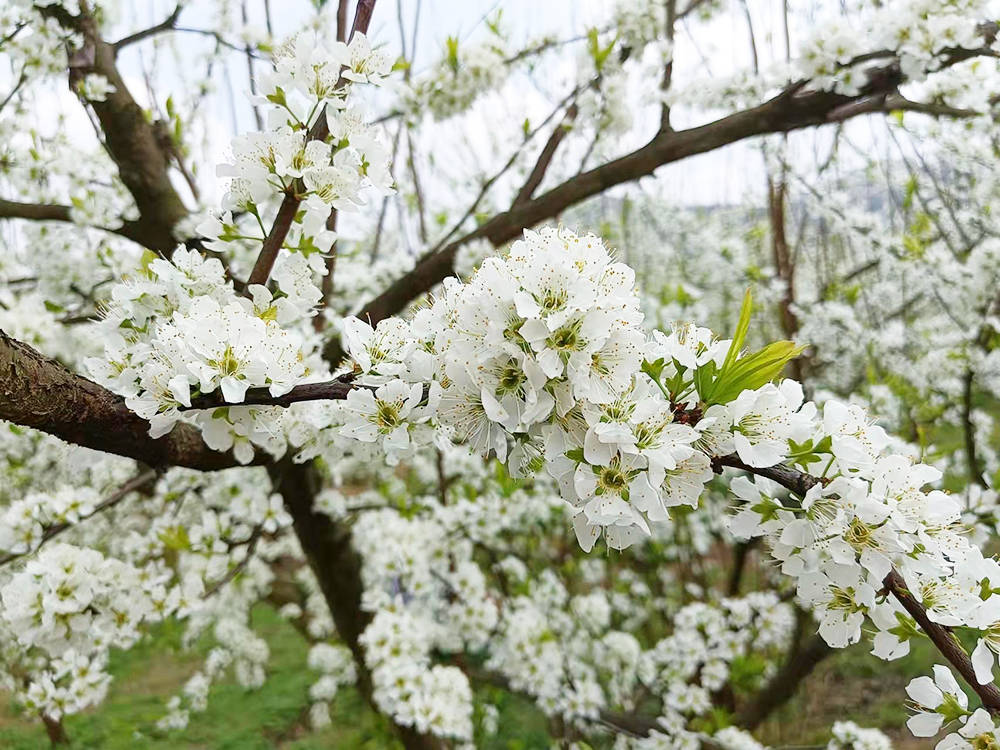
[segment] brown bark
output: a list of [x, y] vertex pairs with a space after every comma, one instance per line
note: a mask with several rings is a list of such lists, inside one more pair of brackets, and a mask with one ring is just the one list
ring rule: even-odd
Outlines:
[[73, 373], [55, 361], [44, 356], [28, 345], [13, 339], [0, 330], [0, 419], [41, 430], [74, 444], [139, 460], [152, 467], [181, 466], [202, 470], [218, 470], [238, 465], [231, 454], [214, 451], [204, 444], [196, 427], [180, 423], [167, 435], [154, 440], [148, 436], [149, 423], [129, 410], [121, 397], [94, 382]]
[[158, 135], [156, 126], [147, 119], [142, 109], [133, 98], [117, 68], [115, 47], [101, 38], [96, 21], [85, 12], [75, 17], [59, 6], [47, 6], [42, 12], [83, 37], [82, 46], [69, 53], [69, 84], [74, 88], [87, 74], [103, 75], [115, 89], [102, 101], [88, 102], [100, 122], [106, 149], [118, 167], [120, 178], [134, 199], [141, 218], [135, 225], [134, 240], [169, 257], [178, 243], [172, 231], [176, 223], [187, 215], [187, 210], [171, 182], [169, 174], [169, 154]]
[[[25, 203], [0, 199], [0, 219], [19, 218], [36, 221], [53, 221], [73, 223], [70, 206], [56, 204], [39, 204]], [[114, 229], [107, 227], [94, 227], [130, 239], [140, 244], [145, 244], [145, 231], [141, 221], [126, 221], [119, 227]]]
[[778, 277], [785, 283], [785, 291], [779, 303], [779, 311], [783, 333], [788, 338], [794, 338], [799, 326], [798, 320], [792, 308], [794, 304], [794, 265], [786, 234], [786, 185], [783, 179], [768, 180], [768, 208], [771, 230], [772, 257]]
[[51, 746], [64, 745], [69, 745], [69, 739], [61, 720], [53, 718], [42, 712], [41, 717], [46, 730]]

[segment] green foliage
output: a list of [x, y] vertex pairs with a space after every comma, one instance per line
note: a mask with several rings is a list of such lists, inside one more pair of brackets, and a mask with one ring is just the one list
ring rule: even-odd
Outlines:
[[822, 455], [830, 455], [832, 450], [832, 438], [827, 435], [814, 445], [814, 441], [810, 438], [800, 444], [793, 440], [789, 440], [790, 453], [789, 460], [792, 464], [799, 467], [805, 471], [809, 471], [809, 465], [823, 461]]
[[601, 45], [598, 29], [592, 28], [587, 31], [588, 51], [594, 63], [596, 69], [600, 74], [610, 54], [614, 48], [618, 40], [617, 34], [605, 47]]
[[774, 342], [755, 352], [741, 356], [752, 316], [752, 295], [748, 289], [744, 297], [737, 326], [729, 349], [721, 367], [716, 367], [715, 362], [710, 362], [696, 370], [694, 382], [701, 399], [707, 405], [729, 403], [744, 390], [754, 390], [773, 380], [779, 376], [787, 363], [803, 351], [804, 347], [796, 346], [792, 341], [780, 341]]

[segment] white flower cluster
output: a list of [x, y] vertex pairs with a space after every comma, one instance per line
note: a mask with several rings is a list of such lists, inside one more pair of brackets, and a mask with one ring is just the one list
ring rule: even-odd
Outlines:
[[207, 708], [209, 692], [213, 683], [231, 667], [238, 684], [247, 689], [255, 689], [263, 685], [266, 678], [266, 666], [270, 653], [267, 643], [242, 621], [236, 617], [223, 614], [216, 622], [213, 635], [217, 644], [208, 654], [202, 667], [189, 678], [178, 695], [174, 695], [167, 703], [168, 713], [157, 721], [157, 728], [164, 730], [177, 730], [185, 728], [189, 722], [191, 713], [203, 712]]
[[[978, 0], [917, 0], [892, 7], [864, 7], [861, 18], [848, 19], [839, 14], [826, 19], [822, 32], [813, 36], [804, 45], [796, 62], [797, 72], [818, 86], [854, 97], [867, 81], [865, 65], [885, 65], [885, 56], [870, 57], [872, 50], [891, 50], [898, 58], [901, 70], [909, 81], [920, 81], [939, 67], [946, 52], [957, 49], [975, 49], [983, 45], [977, 26], [980, 19], [990, 17], [989, 3]], [[867, 33], [858, 33], [859, 28]]]
[[96, 490], [87, 486], [76, 488], [67, 486], [50, 493], [31, 493], [10, 503], [0, 514], [0, 550], [8, 554], [22, 555], [33, 551], [42, 543], [45, 529], [60, 524], [74, 524], [93, 513], [101, 499]]
[[566, 230], [544, 229], [514, 243], [506, 257], [487, 259], [467, 283], [448, 282], [442, 295], [408, 322], [394, 318], [380, 322], [375, 329], [356, 319], [345, 322], [345, 337], [361, 382], [377, 388], [352, 393], [347, 400], [342, 434], [382, 445], [391, 461], [442, 432], [480, 452], [492, 451], [520, 475], [546, 466], [559, 481], [565, 498], [578, 508], [577, 527], [587, 549], [605, 527], [611, 544], [623, 548], [648, 531], [647, 520], [667, 520], [666, 507], [683, 503], [694, 505], [709, 472], [707, 458], [692, 447], [699, 434], [690, 426], [674, 423], [671, 404], [639, 374], [646, 342], [631, 269], [613, 260], [601, 241], [593, 235], [578, 236]]
[[[899, 569], [910, 591], [924, 603], [932, 620], [945, 625], [965, 625], [986, 629], [999, 619], [1000, 598], [979, 596], [982, 581], [1000, 580], [1000, 566], [970, 545], [957, 525], [961, 509], [955, 500], [941, 491], [924, 492], [923, 486], [940, 478], [940, 471], [898, 455], [882, 455], [888, 441], [882, 429], [869, 424], [861, 409], [828, 401], [821, 422], [797, 457], [827, 465], [820, 479], [797, 501], [782, 500], [770, 480], [737, 478], [732, 481], [733, 490], [745, 504], [732, 521], [731, 528], [738, 537], [767, 536], [774, 556], [782, 561], [782, 571], [797, 578], [800, 598], [818, 613], [821, 635], [837, 648], [858, 641], [866, 614], [880, 630], [875, 642], [875, 654], [894, 659], [908, 652], [908, 634], [898, 628], [900, 618], [908, 618], [892, 600], [881, 600], [875, 595], [894, 566]], [[985, 682], [993, 663], [988, 637], [976, 650], [980, 679]]]
[[[247, 134], [232, 141], [232, 162], [219, 168], [220, 175], [232, 177], [224, 205], [226, 212], [219, 220], [209, 221], [200, 230], [224, 243], [233, 239], [243, 239], [229, 211], [247, 211], [259, 219], [262, 205], [294, 189], [302, 198], [302, 213], [293, 224], [285, 245], [305, 251], [317, 247], [326, 252], [336, 235], [325, 227], [331, 209], [352, 210], [364, 203], [363, 192], [367, 186], [391, 194], [393, 179], [389, 173], [390, 153], [379, 131], [367, 123], [365, 112], [351, 94], [355, 83], [382, 83], [392, 64], [382, 52], [372, 49], [364, 34], [355, 34], [349, 45], [309, 32], [300, 33], [277, 48], [274, 54], [274, 72], [261, 76], [257, 104], [268, 109], [268, 130]], [[323, 139], [314, 138], [311, 130], [320, 118], [324, 118], [331, 136]]]
[[[390, 66], [384, 55], [372, 49], [363, 34], [356, 34], [349, 45], [323, 42], [314, 34], [303, 32], [275, 52], [275, 71], [261, 80], [261, 104], [268, 106], [268, 131], [239, 137], [233, 143], [233, 161], [219, 171], [232, 177], [222, 217], [205, 219], [198, 227], [212, 250], [227, 251], [264, 240], [266, 210], [293, 191], [301, 202], [282, 244], [293, 252], [282, 253], [272, 276], [278, 291], [251, 284], [247, 297], [237, 295], [220, 261], [178, 247], [170, 260], [151, 259], [134, 277], [116, 285], [102, 327], [106, 355], [86, 362], [96, 378], [127, 398], [128, 407], [150, 422], [153, 437], [167, 433], [191, 404], [191, 397], [218, 391], [226, 404], [239, 404], [250, 387], [267, 388], [273, 397], [287, 392], [308, 373], [303, 332], [292, 325], [310, 316], [322, 296], [313, 279], [327, 272], [323, 256], [336, 236], [325, 227], [332, 208], [345, 210], [363, 203], [362, 192], [369, 187], [391, 192], [388, 148], [349, 95], [357, 82], [381, 83]], [[279, 409], [233, 407], [198, 412], [196, 418], [208, 445], [219, 451], [233, 449], [239, 461], [250, 462], [255, 444], [279, 456], [286, 448]], [[242, 211], [257, 227], [242, 229], [232, 217], [231, 210]], [[314, 137], [320, 117], [328, 124], [328, 137]]]
[[836, 721], [832, 728], [832, 737], [827, 746], [827, 750], [892, 750], [892, 742], [884, 733], [877, 729], [860, 727], [854, 721]]
[[[288, 391], [305, 373], [300, 335], [277, 324], [278, 309], [270, 303], [270, 293], [258, 286], [252, 300], [236, 295], [217, 258], [205, 258], [197, 252], [178, 248], [170, 261], [155, 259], [137, 277], [120, 282], [113, 290], [112, 301], [101, 325], [106, 355], [86, 360], [93, 376], [126, 397], [128, 407], [150, 422], [150, 434], [155, 437], [168, 433], [182, 417], [182, 408], [191, 406], [192, 395], [220, 391], [226, 403], [239, 403], [249, 387], [266, 387], [274, 396]], [[266, 446], [276, 453], [284, 449], [283, 437], [271, 428], [272, 419], [259, 418], [265, 410], [248, 407], [198, 412], [198, 420], [207, 443], [218, 450], [233, 448], [241, 461], [249, 461], [253, 454], [251, 442]]]
[[[666, 737], [682, 746], [698, 738], [687, 727], [690, 718], [703, 715], [713, 709], [712, 694], [730, 681], [733, 661], [752, 653], [764, 654], [781, 651], [789, 643], [795, 627], [795, 615], [792, 606], [781, 602], [773, 593], [759, 592], [740, 599], [723, 599], [716, 606], [700, 602], [687, 605], [678, 612], [674, 621], [675, 631], [643, 655], [639, 668], [639, 678], [657, 694], [663, 696], [663, 713], [659, 721], [662, 728], [651, 735], [650, 746], [654, 747]], [[744, 741], [746, 737], [731, 737], [734, 742]]]
[[501, 87], [509, 75], [509, 68], [505, 63], [506, 53], [500, 36], [492, 36], [488, 42], [478, 44], [460, 43], [454, 38], [449, 38], [446, 53], [427, 73], [420, 76], [407, 93], [406, 108], [411, 117], [418, 117], [428, 111], [435, 120], [444, 120], [467, 111], [478, 98]]
[[27, 684], [18, 685], [27, 704], [55, 720], [66, 713], [74, 713], [103, 700], [110, 678], [106, 671], [108, 649], [112, 647], [128, 647], [140, 638], [146, 625], [158, 621], [176, 609], [180, 599], [179, 589], [165, 585], [170, 575], [152, 565], [146, 570], [140, 570], [120, 560], [106, 557], [96, 550], [59, 543], [50, 543], [5, 582], [0, 590], [0, 615], [19, 648], [28, 654], [41, 657], [42, 669], [29, 675]]
[[322, 642], [312, 645], [308, 655], [308, 665], [312, 670], [319, 672], [321, 676], [309, 689], [310, 705], [310, 724], [317, 729], [330, 724], [331, 720], [329, 711], [330, 705], [340, 686], [352, 684], [356, 681], [356, 669], [351, 652], [344, 646]]
[[468, 742], [472, 740], [472, 693], [467, 676], [458, 668], [431, 664], [429, 649], [436, 640], [434, 624], [406, 610], [397, 612], [382, 608], [365, 630], [360, 639], [365, 648], [365, 660], [371, 671], [376, 704], [399, 724], [412, 727], [421, 733]]

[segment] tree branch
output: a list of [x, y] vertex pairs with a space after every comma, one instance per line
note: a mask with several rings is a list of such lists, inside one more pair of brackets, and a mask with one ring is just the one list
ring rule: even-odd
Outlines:
[[[290, 228], [301, 201], [300, 195], [305, 189], [297, 179], [285, 194], [274, 222], [263, 244], [247, 282], [247, 286], [255, 284], [266, 284], [278, 255]], [[367, 33], [376, 0], [359, 0], [351, 34], [352, 39], [356, 33]], [[307, 140], [324, 140], [330, 135], [326, 115], [321, 112], [318, 118], [309, 131]], [[345, 80], [341, 74], [335, 86], [338, 88], [344, 85]]]
[[[58, 204], [36, 204], [11, 201], [0, 198], [0, 219], [21, 219], [39, 221], [55, 221], [75, 224], [71, 214], [72, 207]], [[142, 221], [124, 221], [121, 227], [115, 228], [82, 224], [78, 226], [96, 229], [121, 236], [148, 247], [144, 241], [146, 237]]]
[[191, 399], [191, 407], [180, 407], [182, 411], [189, 409], [208, 409], [223, 406], [274, 406], [287, 407], [294, 403], [319, 400], [345, 400], [351, 391], [361, 389], [374, 390], [374, 387], [353, 383], [347, 378], [321, 382], [304, 384], [296, 386], [282, 396], [273, 396], [267, 387], [249, 388], [243, 401], [235, 403], [225, 401], [219, 390], [197, 396]]
[[149, 437], [149, 423], [128, 409], [122, 398], [94, 382], [71, 372], [60, 364], [44, 356], [28, 345], [11, 338], [0, 329], [0, 418], [24, 426], [41, 430], [70, 443], [135, 459], [155, 468], [173, 465], [208, 471], [240, 465], [231, 454], [214, 451], [204, 443], [197, 427], [178, 423], [168, 435], [155, 439]]
[[111, 45], [116, 53], [122, 49], [128, 46], [165, 31], [173, 30], [176, 25], [183, 8], [183, 3], [178, 3], [174, 10], [164, 21], [151, 27], [138, 31], [119, 40]]
[[83, 40], [81, 48], [69, 50], [69, 82], [72, 89], [90, 73], [104, 76], [113, 88], [104, 101], [87, 101], [101, 124], [104, 145], [118, 167], [120, 178], [134, 199], [141, 218], [135, 224], [134, 240], [169, 257], [177, 245], [172, 228], [187, 215], [187, 210], [171, 182], [169, 174], [169, 156], [158, 139], [155, 125], [148, 121], [143, 110], [134, 100], [116, 66], [116, 47], [101, 39], [96, 21], [84, 12], [76, 17], [57, 4], [39, 9], [46, 17], [53, 18], [65, 28], [79, 34]]
[[[949, 628], [930, 620], [923, 605], [909, 592], [901, 575], [893, 568], [883, 581], [886, 591], [892, 594], [920, 626], [937, 648], [981, 699], [984, 706], [994, 715], [1000, 715], [1000, 689], [993, 683], [982, 685], [978, 683], [970, 658]], [[771, 479], [797, 494], [802, 495], [822, 480], [781, 464], [771, 467], [762, 468], [750, 467], [733, 455], [713, 459], [714, 463], [739, 468], [754, 474]]]
[[70, 214], [71, 210], [69, 206], [54, 204], [41, 204], [25, 203], [0, 199], [0, 219], [18, 218], [39, 221], [51, 221], [72, 222]]
[[[453, 273], [453, 264], [459, 247], [473, 240], [485, 237], [496, 247], [516, 238], [524, 229], [558, 215], [572, 205], [615, 186], [652, 174], [661, 166], [759, 135], [788, 132], [829, 123], [831, 115], [840, 109], [840, 119], [862, 113], [843, 109], [849, 105], [875, 97], [888, 97], [905, 79], [896, 61], [868, 70], [869, 81], [855, 97], [828, 91], [806, 89], [807, 81], [795, 82], [773, 98], [755, 107], [741, 111], [704, 125], [680, 131], [661, 130], [643, 147], [574, 177], [543, 194], [498, 214], [463, 236], [425, 255], [410, 272], [399, 278], [381, 294], [362, 307], [359, 316], [375, 323], [399, 312], [410, 302]], [[986, 47], [973, 50], [952, 50], [943, 58], [942, 68], [978, 55], [996, 55]], [[337, 361], [344, 355], [337, 341], [331, 339], [324, 352], [328, 361]], [[984, 24], [981, 31], [987, 43], [996, 33], [996, 24]], [[874, 59], [892, 55], [881, 51]]]
[[209, 598], [220, 590], [228, 583], [235, 579], [246, 568], [255, 552], [258, 543], [263, 532], [263, 528], [259, 524], [253, 528], [250, 536], [245, 543], [247, 547], [245, 555], [239, 562], [224, 575], [208, 587], [201, 597], [204, 600]]
[[574, 101], [567, 110], [561, 122], [550, 135], [538, 157], [526, 181], [517, 194], [512, 205], [516, 206], [531, 199], [544, 177], [561, 142], [570, 131], [579, 111], [578, 105]]
[[159, 475], [156, 470], [150, 469], [141, 472], [124, 484], [107, 498], [95, 507], [91, 513], [82, 517], [75, 523], [62, 522], [46, 527], [43, 532], [39, 544], [33, 549], [28, 552], [7, 555], [0, 558], [0, 566], [34, 552], [44, 544], [64, 531], [116, 505], [131, 493], [144, 487], [154, 481]]

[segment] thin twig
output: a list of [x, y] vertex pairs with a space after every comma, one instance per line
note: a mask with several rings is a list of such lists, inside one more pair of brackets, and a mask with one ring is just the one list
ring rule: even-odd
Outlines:
[[211, 584], [201, 596], [203, 600], [207, 599], [219, 591], [227, 584], [236, 578], [247, 566], [254, 553], [263, 531], [261, 524], [254, 527], [250, 536], [244, 543], [247, 547], [245, 556], [239, 562], [217, 581]]
[[140, 473], [125, 483], [117, 490], [96, 506], [92, 512], [82, 517], [76, 523], [62, 522], [44, 528], [40, 542], [31, 550], [21, 553], [12, 553], [0, 558], [0, 565], [4, 565], [14, 560], [37, 551], [40, 547], [53, 538], [70, 528], [116, 505], [132, 492], [142, 488], [157, 478], [158, 472], [150, 468]]
[[183, 9], [183, 3], [178, 3], [172, 13], [160, 23], [148, 28], [139, 31], [125, 37], [112, 44], [115, 53], [128, 46], [165, 31], [176, 30], [176, 24]]

